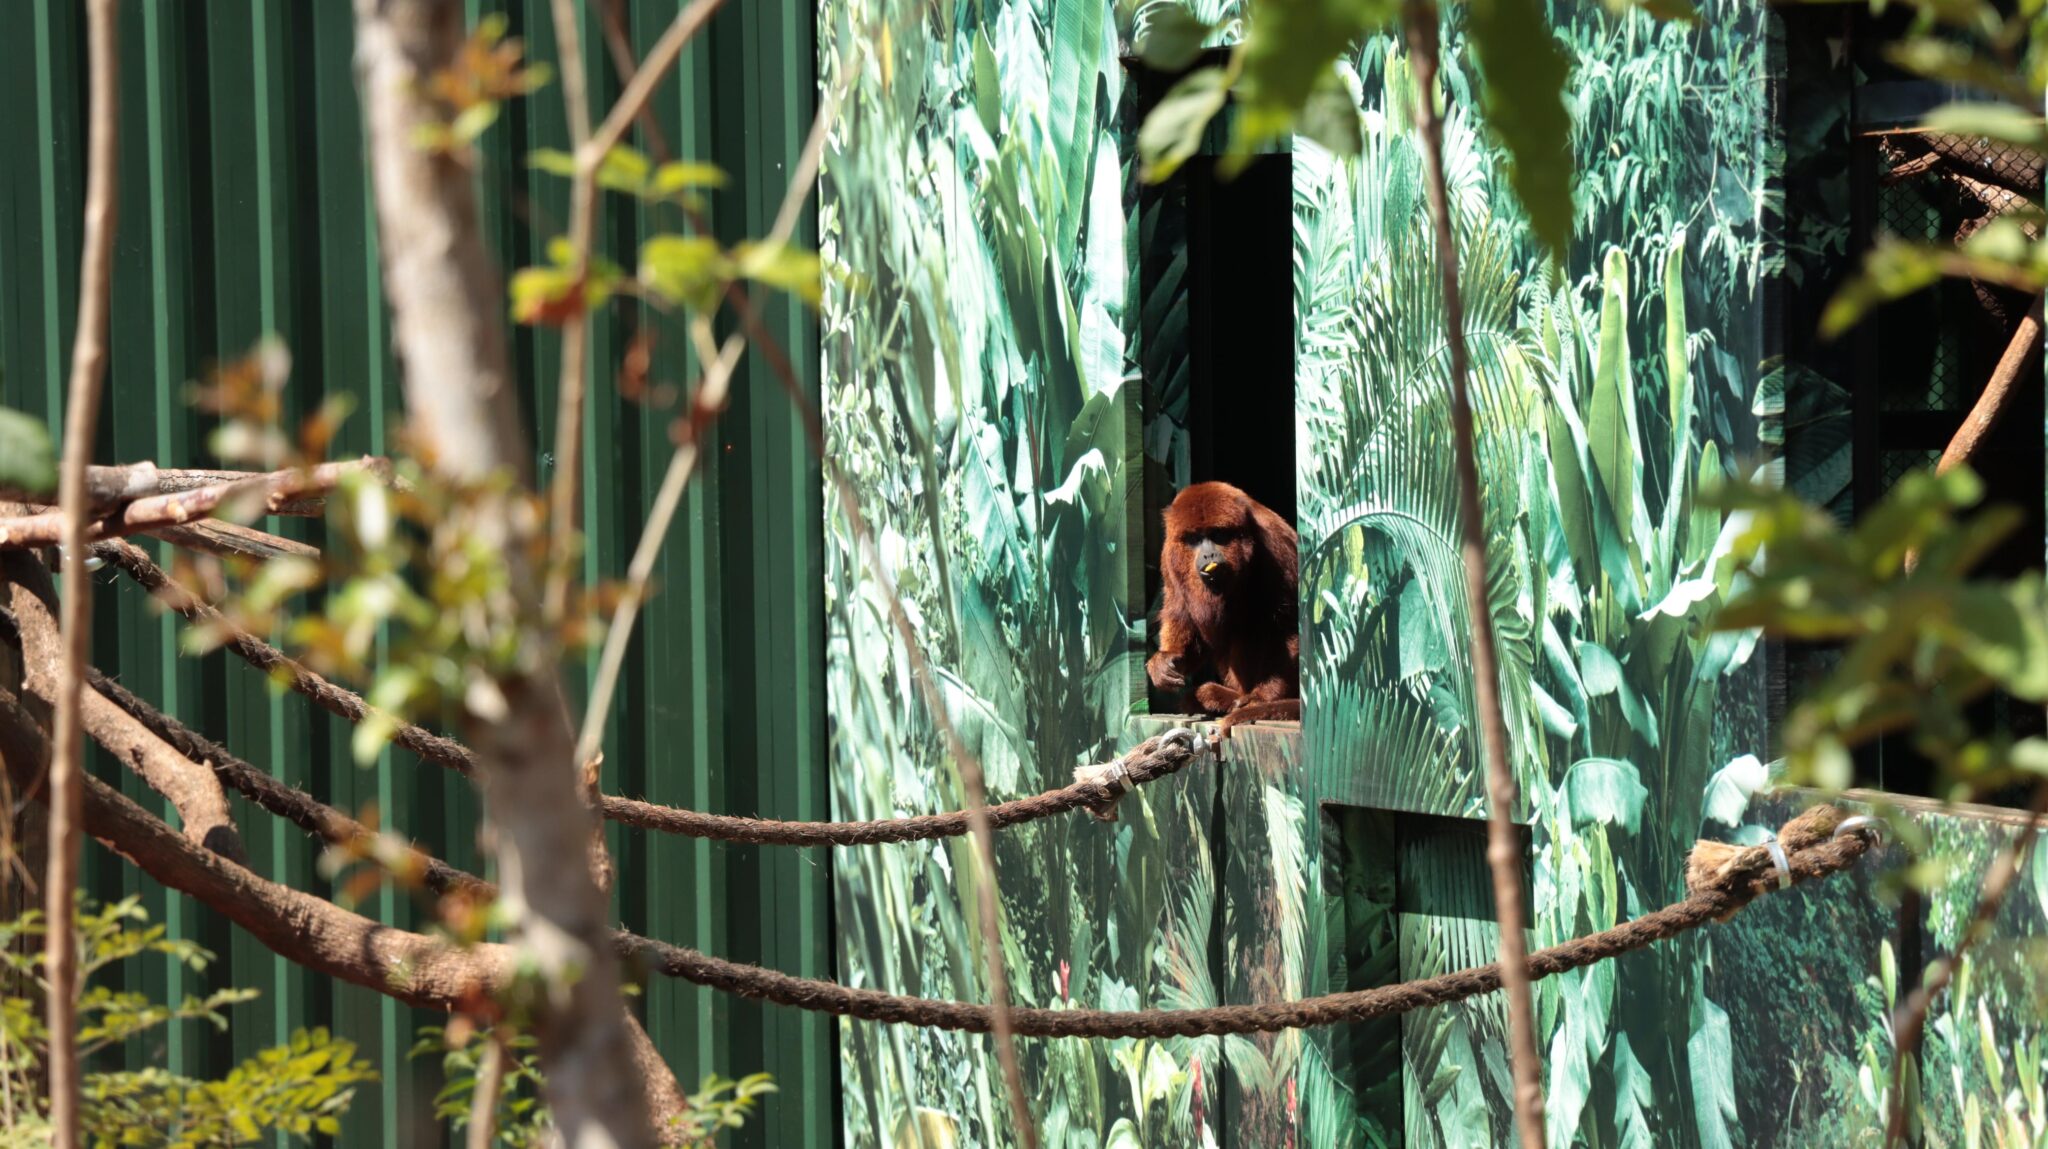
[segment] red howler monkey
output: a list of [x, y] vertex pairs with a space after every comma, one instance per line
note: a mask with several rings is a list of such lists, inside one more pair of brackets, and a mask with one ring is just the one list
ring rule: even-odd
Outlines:
[[1197, 686], [1194, 697], [1205, 713], [1223, 716], [1222, 728], [1259, 719], [1299, 719], [1298, 537], [1294, 527], [1232, 485], [1207, 481], [1183, 489], [1164, 513], [1166, 536], [1160, 560], [1165, 595], [1159, 618], [1159, 650], [1146, 663], [1150, 682], [1163, 691], [1183, 692], [1191, 679], [1210, 669], [1217, 679]]

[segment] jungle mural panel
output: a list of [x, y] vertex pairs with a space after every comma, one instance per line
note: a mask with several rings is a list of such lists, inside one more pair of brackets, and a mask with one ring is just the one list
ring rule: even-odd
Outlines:
[[[888, 580], [877, 578], [833, 492], [826, 494], [828, 677], [835, 817], [874, 818], [961, 808], [960, 779], [890, 615], [887, 582], [896, 586], [950, 721], [985, 768], [990, 799], [1000, 801], [1067, 784], [1076, 765], [1104, 761], [1138, 737], [1126, 727], [1143, 702], [1143, 514], [1134, 266], [1135, 195], [1127, 149], [1129, 105], [1119, 56], [1137, 6], [1021, 0], [935, 5], [909, 0], [827, 0], [819, 5], [820, 85], [843, 100], [822, 165], [820, 235], [824, 256], [848, 271], [823, 304], [823, 420], [830, 455], [850, 478]], [[1125, 800], [1117, 822], [1057, 818], [1006, 831], [996, 840], [1012, 1001], [1033, 1006], [1163, 1007], [1214, 1002], [1209, 955], [1216, 877], [1212, 864], [1213, 768], [1203, 763]], [[842, 981], [943, 998], [987, 1001], [974, 904], [983, 875], [965, 841], [837, 852], [834, 859]], [[1045, 1145], [1184, 1145], [1220, 1111], [1217, 1055], [1195, 1042], [1020, 1042]], [[846, 1140], [852, 1146], [1015, 1145], [992, 1049], [983, 1038], [848, 1022], [840, 1031]]]
[[[1845, 131], [1834, 87], [1780, 87], [1780, 17], [1752, 0], [1715, 0], [1691, 26], [1553, 4], [1553, 25], [1573, 56], [1578, 240], [1561, 266], [1539, 253], [1476, 116], [1458, 14], [1449, 13], [1442, 92], [1492, 546], [1490, 592], [1528, 836], [1535, 946], [1602, 929], [1680, 896], [1683, 857], [1697, 836], [1741, 837], [1789, 816], [1791, 797], [1750, 800], [1769, 781], [1764, 662], [1773, 652], [1705, 625], [1729, 588], [1723, 520], [1697, 497], [1704, 476], [1762, 474], [1845, 508], [1846, 434], [1825, 369], [1766, 340], [1772, 293], [1839, 269], [1845, 236], [1824, 222], [1840, 181], [1786, 180]], [[1168, 726], [1145, 709], [1146, 577], [1158, 509], [1189, 476], [1184, 216], [1174, 187], [1140, 189], [1131, 168], [1136, 103], [1121, 58], [1170, 0], [989, 0], [975, 4], [821, 0], [820, 84], [843, 99], [820, 179], [823, 253], [851, 274], [830, 284], [822, 318], [824, 423], [951, 721], [986, 767], [992, 801], [1040, 791]], [[1383, 37], [1358, 45], [1345, 63], [1365, 142], [1355, 158], [1297, 141], [1292, 151], [1305, 728], [1241, 728], [1227, 755], [1127, 797], [1117, 823], [1058, 818], [997, 837], [1006, 960], [1019, 1004], [1136, 1008], [1279, 1000], [1393, 982], [1491, 961], [1496, 934], [1473, 822], [1483, 815], [1449, 454], [1443, 323], [1401, 44]], [[1554, 1145], [1849, 1144], [1878, 1112], [1904, 937], [1884, 890], [1862, 875], [1759, 907], [1730, 925], [1537, 985]], [[1076, 1149], [1152, 1146], [1463, 1146], [1507, 1143], [1504, 1007], [1483, 998], [1373, 1025], [1222, 1040], [1018, 1043], [1045, 1144]], [[887, 591], [830, 491], [825, 526], [834, 817], [874, 818], [959, 808], [959, 779], [889, 612]], [[834, 854], [842, 981], [934, 997], [984, 1001], [973, 851], [957, 841]], [[856, 1146], [1013, 1146], [997, 1065], [984, 1038], [848, 1022], [840, 1028], [846, 1143]], [[2000, 1011], [2028, 986], [2006, 977], [1938, 1014], [1925, 1076], [1956, 1120], [1995, 1129], [2014, 1090], [2038, 1089], [2041, 1038]], [[1237, 4], [1185, 0], [1205, 21], [1238, 16]], [[1832, 997], [1782, 973], [1788, 964], [1823, 972]], [[1814, 109], [1786, 128], [1771, 100]], [[1996, 835], [1958, 818], [1953, 835]]]
[[[1598, 5], [1552, 4], [1552, 25], [1574, 61], [1569, 91], [1578, 177], [1575, 241], [1561, 265], [1541, 253], [1505, 183], [1506, 160], [1477, 119], [1459, 9], [1445, 13], [1445, 147], [1475, 401], [1489, 551], [1489, 606], [1501, 645], [1501, 681], [1529, 840], [1535, 947], [1600, 929], [1682, 896], [1682, 861], [1698, 835], [1747, 821], [1747, 796], [1767, 779], [1763, 666], [1754, 635], [1714, 633], [1706, 626], [1729, 586], [1722, 517], [1697, 497], [1707, 476], [1755, 474], [1769, 462], [1782, 411], [1767, 401], [1763, 305], [1778, 235], [1769, 43], [1774, 19], [1762, 3], [1712, 2], [1691, 25], [1614, 15]], [[1282, 788], [1307, 808], [1391, 810], [1394, 925], [1377, 941], [1403, 979], [1491, 961], [1496, 937], [1478, 840], [1432, 821], [1484, 818], [1451, 455], [1444, 323], [1404, 46], [1386, 36], [1360, 45], [1348, 61], [1366, 140], [1358, 157], [1337, 157], [1299, 138], [1293, 147], [1305, 718], [1301, 769]], [[1711, 992], [1715, 938], [1701, 933], [1536, 985], [1552, 1144], [1721, 1146], [1741, 1141], [1729, 1000]], [[1506, 1143], [1509, 1093], [1502, 1003], [1487, 998], [1409, 1015], [1397, 1034], [1402, 1096], [1373, 1099], [1357, 1074], [1331, 1099], [1356, 1111], [1339, 1145], [1455, 1146]], [[1328, 963], [1352, 989], [1384, 978], [1385, 954], [1349, 935]], [[1369, 919], [1374, 901], [1327, 872], [1309, 886], [1347, 904], [1308, 908], [1307, 918]], [[1325, 1035], [1335, 1064], [1382, 1063], [1392, 1051], [1360, 1051], [1355, 1035]], [[1375, 851], [1340, 823], [1326, 871]], [[1272, 1133], [1242, 1129], [1240, 1144], [1283, 1145]]]

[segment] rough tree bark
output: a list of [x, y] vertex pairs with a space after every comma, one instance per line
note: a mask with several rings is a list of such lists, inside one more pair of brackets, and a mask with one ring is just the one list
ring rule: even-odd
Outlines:
[[[561, 706], [556, 649], [540, 625], [541, 577], [510, 538], [515, 515], [527, 513], [512, 500], [487, 501], [466, 513], [466, 527], [505, 556], [512, 597], [531, 624], [521, 667], [497, 684], [505, 700], [499, 721], [469, 717], [465, 726], [500, 874], [503, 900], [517, 924], [517, 940], [550, 984], [536, 1020], [550, 1112], [567, 1146], [646, 1146], [653, 1141], [619, 995], [619, 968], [610, 947], [605, 902], [585, 860], [595, 816], [581, 794], [572, 733]], [[420, 94], [424, 78], [453, 60], [463, 38], [460, 5], [422, 0], [356, 0], [357, 64], [365, 112], [385, 279], [413, 430], [439, 478], [461, 482], [510, 471], [530, 490], [527, 440], [520, 427], [506, 352], [503, 293], [479, 231], [471, 173], [451, 157], [415, 148], [416, 129], [432, 117]]]
[[[172, 803], [189, 839], [231, 860], [246, 864], [246, 853], [220, 780], [209, 770], [200, 767], [94, 689], [82, 684], [78, 701], [80, 729]], [[0, 587], [20, 635], [25, 687], [34, 696], [54, 706], [66, 674], [54, 592], [47, 572], [37, 560], [24, 553], [0, 554]]]

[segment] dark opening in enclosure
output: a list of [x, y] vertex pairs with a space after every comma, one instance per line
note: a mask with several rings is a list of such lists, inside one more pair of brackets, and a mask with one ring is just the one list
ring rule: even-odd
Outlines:
[[[1215, 153], [1193, 156], [1166, 181], [1139, 187], [1137, 246], [1147, 511], [1144, 540], [1149, 611], [1157, 612], [1162, 583], [1157, 564], [1163, 538], [1161, 513], [1181, 487], [1204, 481], [1229, 482], [1291, 523], [1296, 517], [1292, 165], [1287, 153], [1263, 154], [1233, 173]], [[1126, 60], [1137, 95], [1133, 127], [1180, 77]], [[1210, 128], [1214, 151], [1220, 151], [1227, 138], [1227, 115]], [[1181, 701], [1154, 695], [1153, 710], [1181, 709]], [[1223, 54], [1211, 51], [1190, 66], [1220, 63]]]

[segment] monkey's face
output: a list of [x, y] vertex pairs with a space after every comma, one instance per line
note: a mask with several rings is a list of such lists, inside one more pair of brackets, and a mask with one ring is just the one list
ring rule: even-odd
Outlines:
[[1193, 569], [1205, 587], [1217, 594], [1225, 593], [1248, 568], [1253, 556], [1253, 545], [1249, 524], [1211, 525], [1184, 533], [1182, 542], [1192, 553]]

